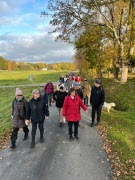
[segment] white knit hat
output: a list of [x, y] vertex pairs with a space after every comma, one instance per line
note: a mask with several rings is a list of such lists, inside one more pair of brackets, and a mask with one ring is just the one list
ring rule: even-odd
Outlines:
[[16, 88], [16, 90], [15, 95], [18, 96], [18, 95], [22, 95], [22, 91], [18, 88]]

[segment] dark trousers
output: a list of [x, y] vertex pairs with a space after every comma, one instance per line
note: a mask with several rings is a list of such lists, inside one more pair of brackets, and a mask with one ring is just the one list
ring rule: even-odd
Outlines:
[[88, 105], [88, 97], [87, 94], [85, 98], [84, 96], [84, 103], [87, 107]]
[[52, 93], [50, 94], [46, 94], [48, 95], [48, 99], [49, 105], [51, 105], [52, 99]]
[[[17, 139], [19, 128], [17, 128], [13, 127], [13, 129], [11, 137], [11, 141], [14, 145]], [[23, 130], [26, 136], [27, 134], [28, 136], [29, 130], [27, 126], [26, 125], [24, 128], [23, 126]]]
[[38, 122], [40, 123], [34, 122], [32, 122], [32, 133], [31, 131], [32, 138], [32, 142], [35, 142], [35, 138], [37, 127], [37, 123], [40, 131], [40, 138], [43, 138], [44, 130], [44, 121], [42, 122]]
[[68, 122], [68, 126], [69, 136], [72, 136], [73, 132], [72, 127], [74, 123], [74, 136], [77, 136], [78, 134], [78, 129], [79, 121], [75, 122], [70, 122], [72, 121]]
[[93, 106], [92, 104], [92, 124], [94, 124], [95, 119], [95, 115], [97, 112], [97, 123], [101, 122], [100, 121], [101, 114], [102, 106], [101, 105], [97, 106]]

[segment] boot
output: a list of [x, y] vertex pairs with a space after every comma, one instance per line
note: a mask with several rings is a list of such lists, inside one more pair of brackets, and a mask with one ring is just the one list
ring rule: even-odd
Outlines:
[[11, 142], [11, 146], [8, 148], [14, 149], [16, 147], [15, 142]]

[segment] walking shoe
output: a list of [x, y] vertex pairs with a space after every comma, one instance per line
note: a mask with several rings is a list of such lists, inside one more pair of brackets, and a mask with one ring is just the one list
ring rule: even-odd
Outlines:
[[91, 123], [91, 127], [95, 126], [93, 125], [95, 124]]
[[34, 148], [35, 147], [35, 143], [33, 141], [30, 146], [30, 148]]
[[15, 144], [11, 144], [11, 146], [9, 148], [13, 149], [17, 147], [16, 146]]
[[98, 122], [94, 125], [97, 126], [99, 125], [99, 122]]
[[40, 143], [43, 143], [44, 142], [44, 138], [40, 138]]
[[28, 134], [25, 134], [23, 139], [24, 141], [28, 139]]
[[60, 121], [59, 127], [62, 127], [62, 123]]
[[74, 138], [72, 136], [69, 136], [69, 141], [70, 141]]
[[78, 136], [76, 136], [78, 135], [74, 136], [75, 140], [78, 140]]

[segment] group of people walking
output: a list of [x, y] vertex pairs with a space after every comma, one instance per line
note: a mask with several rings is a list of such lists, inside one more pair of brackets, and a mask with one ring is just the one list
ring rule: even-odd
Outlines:
[[[16, 88], [15, 97], [12, 103], [12, 116], [11, 114], [13, 125], [13, 129], [11, 137], [11, 144], [10, 148], [16, 148], [16, 142], [19, 128], [23, 128], [24, 136], [23, 140], [27, 140], [29, 132], [28, 126], [30, 119], [32, 124], [31, 139], [31, 148], [35, 148], [35, 138], [37, 127], [38, 125], [40, 132], [40, 142], [43, 143], [44, 141], [44, 120], [49, 118], [49, 109], [48, 105], [51, 106], [54, 101], [57, 108], [59, 116], [60, 116], [60, 120], [59, 127], [63, 127], [63, 122], [65, 119], [68, 123], [68, 128], [69, 140], [73, 140], [73, 136], [78, 141], [78, 130], [79, 122], [81, 119], [80, 107], [86, 112], [88, 112], [88, 108], [89, 102], [92, 106], [92, 120], [91, 127], [100, 123], [100, 119], [102, 107], [105, 99], [105, 95], [103, 87], [102, 87], [99, 79], [94, 79], [94, 85], [91, 89], [91, 87], [86, 78], [85, 78], [83, 83], [78, 82], [72, 79], [72, 75], [68, 80], [71, 81], [72, 80], [72, 84], [70, 81], [70, 88], [68, 90], [67, 87], [68, 87], [62, 79], [63, 77], [60, 78], [57, 85], [56, 90], [55, 90], [53, 83], [49, 80], [46, 85], [40, 85], [40, 89], [34, 89], [32, 92], [32, 98], [27, 102], [22, 92], [19, 88]], [[98, 123], [94, 124], [96, 111], [97, 113], [97, 122]], [[73, 128], [74, 125], [74, 130]]]

